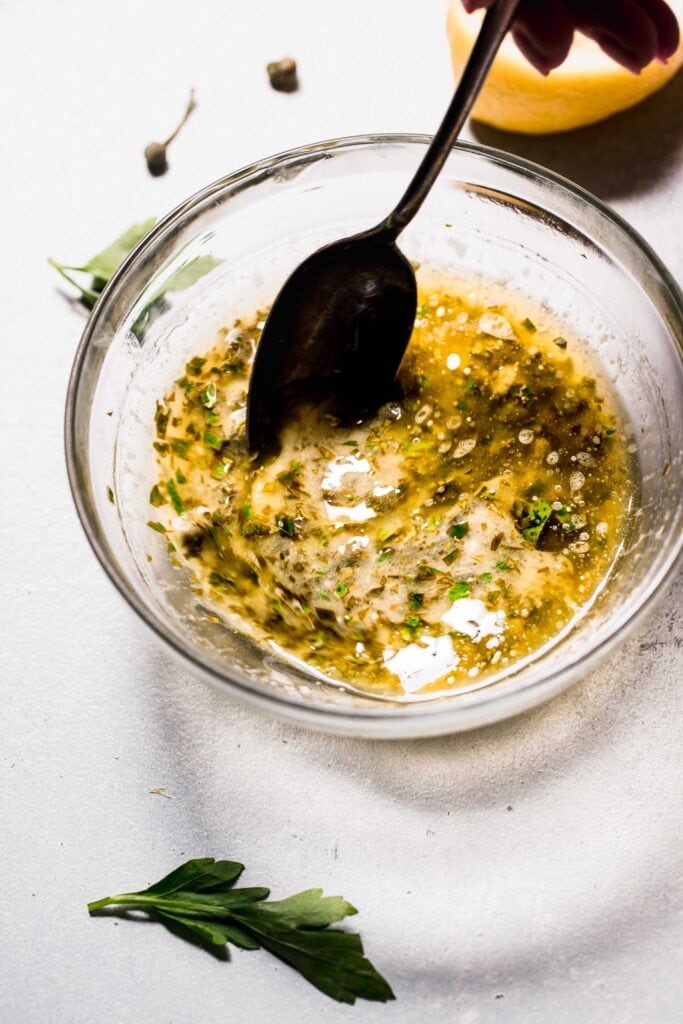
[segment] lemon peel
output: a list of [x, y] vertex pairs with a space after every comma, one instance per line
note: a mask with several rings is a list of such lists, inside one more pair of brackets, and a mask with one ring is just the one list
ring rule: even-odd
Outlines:
[[[565, 64], [545, 76], [530, 65], [509, 35], [504, 41], [473, 111], [473, 118], [501, 130], [531, 134], [541, 134], [567, 131], [599, 121], [640, 102], [670, 81], [683, 64], [683, 41], [666, 64], [655, 61], [636, 76], [613, 61], [591, 40], [577, 33]], [[446, 21], [454, 74], [459, 77], [472, 47], [483, 18], [483, 12], [466, 13], [460, 0], [451, 0]], [[668, 0], [680, 23], [683, 19], [683, 0]]]

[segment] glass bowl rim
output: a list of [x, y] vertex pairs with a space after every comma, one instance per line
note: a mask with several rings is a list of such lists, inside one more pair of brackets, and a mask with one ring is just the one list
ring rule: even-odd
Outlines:
[[[290, 161], [343, 150], [390, 145], [428, 145], [432, 137], [423, 133], [374, 133], [335, 138], [288, 149], [246, 165], [218, 179], [191, 195], [161, 218], [125, 258], [106, 285], [88, 317], [76, 351], [68, 383], [64, 419], [64, 440], [68, 479], [78, 518], [95, 556], [114, 586], [147, 626], [185, 663], [214, 685], [261, 709], [277, 707], [279, 716], [323, 730], [328, 725], [332, 731], [371, 736], [403, 737], [440, 734], [481, 726], [520, 712], [563, 690], [576, 679], [579, 667], [589, 670], [631, 632], [652, 607], [672, 577], [683, 553], [683, 531], [668, 553], [653, 579], [646, 581], [624, 620], [616, 620], [597, 645], [591, 645], [568, 661], [530, 681], [517, 680], [459, 695], [457, 703], [446, 694], [442, 701], [387, 706], [379, 702], [374, 708], [307, 703], [253, 684], [246, 675], [224, 667], [179, 642], [134, 591], [99, 539], [80, 488], [75, 420], [84, 360], [109, 302], [125, 276], [143, 254], [153, 249], [161, 235], [208, 199]], [[457, 142], [452, 151], [473, 155], [534, 182], [556, 185], [602, 216], [640, 252], [654, 270], [679, 321], [683, 324], [683, 293], [671, 273], [644, 238], [626, 220], [590, 192], [557, 173], [524, 158], [490, 147], [468, 142]], [[676, 337], [670, 338], [683, 364], [683, 347]], [[429, 722], [431, 727], [416, 730], [415, 725]], [[366, 720], [369, 729], [357, 728]]]

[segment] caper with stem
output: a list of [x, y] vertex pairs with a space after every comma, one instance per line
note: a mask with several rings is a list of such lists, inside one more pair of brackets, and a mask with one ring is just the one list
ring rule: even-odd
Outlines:
[[144, 153], [148, 169], [151, 175], [156, 177], [165, 174], [168, 169], [167, 149], [170, 144], [177, 136], [196, 106], [194, 89], [191, 89], [185, 111], [181, 120], [169, 137], [163, 142], [152, 142], [146, 146]]

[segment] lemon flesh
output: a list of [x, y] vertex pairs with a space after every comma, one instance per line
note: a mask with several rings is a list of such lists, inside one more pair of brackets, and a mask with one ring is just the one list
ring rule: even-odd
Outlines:
[[[607, 57], [596, 43], [577, 33], [566, 62], [545, 77], [528, 63], [509, 35], [504, 41], [473, 111], [473, 118], [502, 130], [531, 134], [541, 134], [566, 131], [596, 122], [638, 103], [665, 85], [683, 65], [683, 42], [667, 64], [654, 61], [638, 75], [634, 75]], [[460, 76], [482, 22], [484, 12], [466, 13], [460, 0], [450, 0], [447, 23], [452, 62], [456, 78]], [[683, 18], [683, 0], [668, 0], [680, 22]]]

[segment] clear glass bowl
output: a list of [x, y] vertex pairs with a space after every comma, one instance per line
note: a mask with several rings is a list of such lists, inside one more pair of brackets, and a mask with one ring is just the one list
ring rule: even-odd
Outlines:
[[422, 211], [399, 241], [404, 252], [423, 267], [493, 281], [529, 299], [532, 308], [546, 306], [583, 338], [616, 390], [629, 417], [640, 474], [641, 502], [634, 516], [632, 533], [616, 570], [571, 633], [508, 675], [414, 703], [386, 702], [322, 683], [206, 617], [182, 574], [169, 565], [163, 537], [148, 529], [150, 488], [156, 477], [152, 448], [155, 401], [181, 372], [187, 358], [209, 347], [218, 328], [270, 302], [290, 270], [317, 246], [377, 222], [394, 204], [424, 153], [427, 137], [391, 135], [338, 140], [298, 149], [260, 162], [217, 181], [166, 216], [137, 247], [110, 282], [88, 322], [73, 367], [66, 409], [66, 450], [71, 488], [84, 529], [106, 572], [139, 615], [188, 666], [227, 692], [279, 717], [332, 732], [379, 737], [417, 737], [468, 729], [517, 713], [560, 692], [617, 646], [669, 577], [681, 551], [683, 418], [683, 301], [676, 284], [642, 239], [612, 212], [574, 185], [532, 164], [491, 149], [457, 145]]

